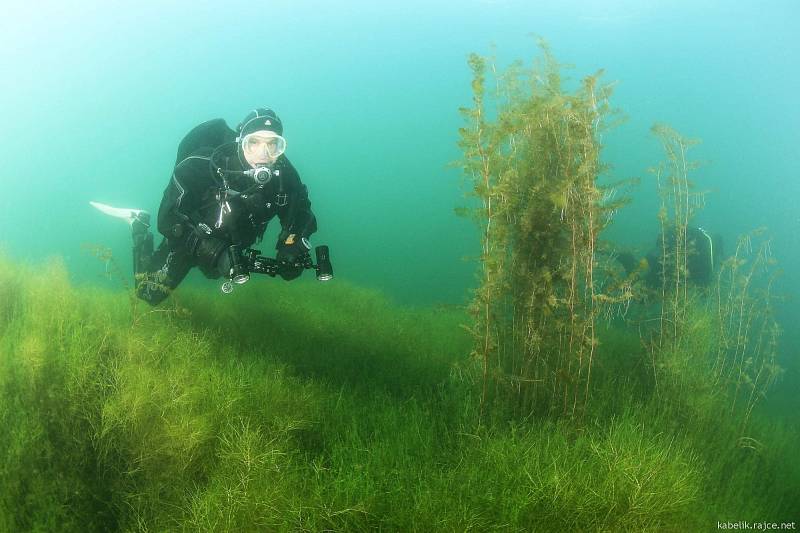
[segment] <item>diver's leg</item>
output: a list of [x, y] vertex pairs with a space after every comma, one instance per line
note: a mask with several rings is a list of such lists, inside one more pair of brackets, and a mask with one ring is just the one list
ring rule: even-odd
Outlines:
[[150, 215], [145, 212], [141, 212], [132, 220], [131, 227], [133, 242], [133, 267], [135, 276], [149, 271], [151, 262], [153, 257], [153, 236], [149, 229], [149, 225]]
[[173, 250], [166, 239], [162, 241], [157, 249], [153, 251], [153, 236], [148, 230], [149, 216], [145, 217], [139, 216], [132, 224], [132, 229], [134, 244], [133, 252], [135, 281], [136, 285], [135, 292], [138, 297], [152, 305], [156, 305], [165, 299], [169, 294], [185, 277], [193, 265], [191, 259], [184, 253]]
[[169, 296], [170, 292], [184, 279], [193, 265], [189, 257], [179, 251], [172, 250], [165, 239], [154, 252], [148, 270], [137, 273], [136, 278], [136, 295], [152, 305], [157, 305]]

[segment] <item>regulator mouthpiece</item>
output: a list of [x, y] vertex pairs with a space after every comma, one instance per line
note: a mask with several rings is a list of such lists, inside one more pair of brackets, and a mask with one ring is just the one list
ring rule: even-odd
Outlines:
[[272, 179], [273, 175], [278, 175], [278, 170], [274, 171], [267, 166], [260, 166], [243, 172], [244, 174], [250, 177], [259, 185], [265, 185]]

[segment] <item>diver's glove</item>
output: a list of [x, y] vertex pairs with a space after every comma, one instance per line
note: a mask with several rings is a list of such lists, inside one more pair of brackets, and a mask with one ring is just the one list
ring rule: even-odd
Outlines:
[[306, 238], [302, 238], [294, 234], [284, 234], [287, 232], [282, 232], [279, 238], [276, 246], [277, 252], [276, 259], [285, 264], [278, 272], [281, 277], [288, 281], [296, 278], [302, 273], [304, 264], [310, 259], [309, 252], [311, 246]]

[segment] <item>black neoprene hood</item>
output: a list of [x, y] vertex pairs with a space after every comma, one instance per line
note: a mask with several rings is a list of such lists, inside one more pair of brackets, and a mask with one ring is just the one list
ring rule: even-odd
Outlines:
[[274, 132], [279, 135], [283, 136], [283, 126], [281, 120], [273, 110], [265, 108], [257, 108], [252, 111], [243, 119], [238, 128], [240, 138], [248, 134], [257, 131], [265, 130]]

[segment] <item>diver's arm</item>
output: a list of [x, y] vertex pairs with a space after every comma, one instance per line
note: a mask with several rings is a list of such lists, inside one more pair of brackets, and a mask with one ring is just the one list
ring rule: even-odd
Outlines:
[[276, 258], [286, 264], [294, 264], [293, 266], [284, 266], [278, 274], [287, 281], [299, 277], [304, 267], [295, 264], [308, 256], [310, 245], [307, 238], [317, 230], [316, 219], [311, 209], [311, 205], [306, 186], [301, 182], [298, 173], [286, 159], [282, 185], [286, 188], [287, 202], [285, 206], [279, 207], [278, 214], [282, 228], [276, 244], [277, 253]]
[[307, 188], [301, 181], [298, 173], [287, 160], [283, 178], [287, 193], [287, 202], [285, 206], [279, 208], [278, 213], [282, 229], [281, 235], [284, 239], [293, 233], [298, 239], [312, 235], [317, 229], [316, 218], [311, 209], [311, 203], [308, 196]]

